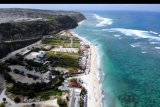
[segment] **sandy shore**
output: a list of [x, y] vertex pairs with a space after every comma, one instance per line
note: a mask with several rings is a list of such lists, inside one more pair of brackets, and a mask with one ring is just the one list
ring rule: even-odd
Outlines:
[[97, 46], [93, 45], [92, 43], [81, 37], [77, 34], [75, 32], [71, 31], [72, 35], [73, 35], [79, 38], [84, 42], [85, 42], [85, 43], [90, 45], [90, 54], [91, 52], [90, 61], [90, 73], [82, 77], [83, 81], [87, 82], [86, 83], [86, 87], [88, 92], [88, 107], [102, 107], [102, 98], [100, 86], [99, 75], [98, 76], [99, 72], [99, 66], [98, 62], [99, 64], [98, 50]]

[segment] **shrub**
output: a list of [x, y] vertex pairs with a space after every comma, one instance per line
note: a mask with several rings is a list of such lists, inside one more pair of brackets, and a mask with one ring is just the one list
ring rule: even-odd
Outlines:
[[3, 75], [6, 81], [7, 79], [8, 82], [12, 82], [13, 84], [14, 81], [11, 76], [11, 75], [5, 72], [4, 71]]
[[41, 63], [36, 62], [33, 60], [26, 60], [28, 59], [25, 60], [28, 65], [36, 67], [40, 67], [44, 65]]
[[58, 103], [60, 107], [67, 107], [67, 103], [64, 99], [58, 98], [57, 100], [57, 104]]
[[83, 87], [81, 91], [80, 95], [84, 95], [87, 94], [87, 90]]
[[14, 99], [15, 103], [19, 103], [20, 102], [20, 98], [19, 97], [15, 97]]
[[34, 103], [30, 105], [33, 107], [35, 107], [35, 103]]
[[83, 102], [82, 97], [79, 102], [80, 106], [80, 107], [84, 107], [84, 100]]
[[77, 79], [75, 78], [73, 78], [69, 81], [72, 82], [77, 82]]

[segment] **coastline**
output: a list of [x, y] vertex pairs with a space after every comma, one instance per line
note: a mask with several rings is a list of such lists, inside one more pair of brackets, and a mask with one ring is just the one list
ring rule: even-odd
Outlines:
[[[90, 47], [90, 52], [91, 54], [89, 56], [90, 63], [89, 64], [90, 73], [89, 73], [83, 77], [82, 76], [82, 80], [86, 82], [86, 88], [88, 92], [88, 99], [87, 106], [90, 107], [103, 107], [103, 100], [102, 87], [102, 83], [100, 77], [101, 79], [100, 70], [100, 54], [98, 52], [98, 46], [95, 45], [89, 41], [84, 38], [80, 36], [71, 29], [72, 30], [69, 30], [72, 35], [79, 38], [83, 42], [86, 44], [88, 44]], [[0, 60], [4, 60], [8, 58], [8, 57], [12, 57], [15, 54], [21, 51], [22, 50], [35, 45], [41, 41], [42, 40], [38, 41], [37, 42], [25, 47], [14, 51], [10, 53], [5, 57]], [[83, 23], [83, 22], [84, 21], [80, 22]]]
[[89, 44], [90, 48], [90, 54], [91, 52], [90, 59], [90, 73], [86, 75], [86, 76], [82, 78], [86, 83], [86, 88], [88, 92], [88, 107], [103, 107], [103, 103], [101, 102], [103, 102], [102, 97], [103, 99], [102, 90], [102, 82], [100, 80], [100, 57], [98, 51], [98, 47], [89, 41], [75, 33], [73, 30], [70, 30], [70, 31], [72, 35], [77, 37], [82, 40], [85, 44]]

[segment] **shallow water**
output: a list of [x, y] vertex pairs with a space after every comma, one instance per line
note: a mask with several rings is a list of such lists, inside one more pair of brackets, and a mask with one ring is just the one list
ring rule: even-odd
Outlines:
[[[159, 46], [160, 48], [160, 26], [159, 21], [160, 13], [144, 12], [128, 12], [130, 11], [123, 12], [109, 11], [101, 12], [84, 12], [84, 15], [88, 18], [80, 25], [75, 30], [75, 32], [87, 39], [93, 43], [98, 44], [99, 49], [99, 53], [101, 56], [101, 64], [104, 75], [101, 75], [102, 77], [103, 88], [105, 93], [104, 103], [104, 107], [160, 107], [160, 92], [159, 94], [160, 88], [160, 51]], [[104, 22], [106, 17], [109, 22], [101, 23]], [[98, 14], [98, 18], [94, 16]], [[96, 26], [97, 24], [102, 26]]]

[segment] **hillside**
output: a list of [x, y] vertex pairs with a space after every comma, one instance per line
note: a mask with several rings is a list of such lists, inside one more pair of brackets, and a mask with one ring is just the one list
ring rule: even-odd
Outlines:
[[[0, 9], [0, 51], [2, 51], [2, 53], [0, 53], [0, 58], [4, 57], [7, 54], [13, 51], [26, 46], [35, 42], [39, 40], [44, 36], [50, 34], [54, 34], [60, 31], [74, 28], [78, 26], [78, 24], [77, 23], [85, 19], [85, 18], [82, 14], [78, 12], [64, 11], [41, 10], [35, 9], [21, 9], [17, 8], [13, 9], [14, 8], [10, 9]], [[21, 40], [23, 41], [23, 45], [20, 44]], [[25, 41], [25, 45], [24, 43]]]

